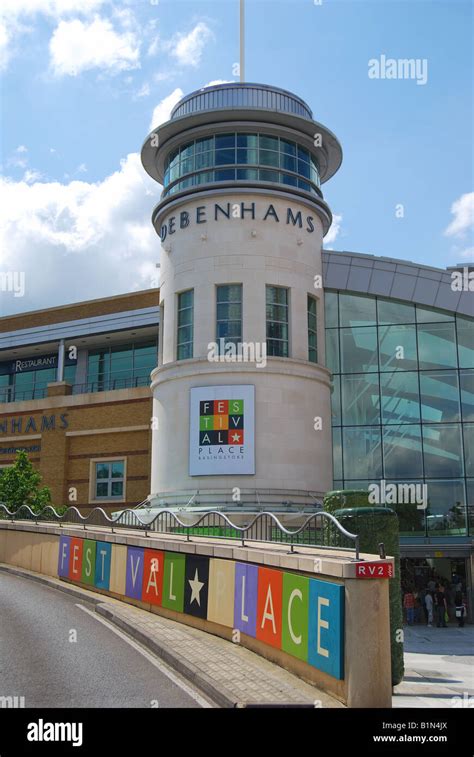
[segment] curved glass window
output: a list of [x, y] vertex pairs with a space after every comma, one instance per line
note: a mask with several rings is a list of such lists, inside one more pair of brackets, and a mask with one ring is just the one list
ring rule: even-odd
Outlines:
[[[266, 181], [294, 186], [314, 194], [319, 194], [318, 189], [320, 185], [319, 168], [316, 158], [305, 148], [294, 142], [265, 134], [226, 133], [193, 141], [171, 152], [165, 164], [164, 195], [170, 195], [192, 186], [208, 183], [233, 180]], [[226, 170], [205, 170], [225, 166]]]
[[411, 504], [396, 504], [402, 533], [409, 536], [421, 535], [466, 534], [467, 523], [474, 530], [474, 323], [469, 317], [377, 296], [325, 290], [326, 364], [333, 374], [333, 389], [331, 397], [334, 453], [334, 484], [341, 488], [365, 489], [370, 481], [380, 483], [380, 479], [405, 485], [416, 483], [427, 484], [428, 510], [418, 509]]

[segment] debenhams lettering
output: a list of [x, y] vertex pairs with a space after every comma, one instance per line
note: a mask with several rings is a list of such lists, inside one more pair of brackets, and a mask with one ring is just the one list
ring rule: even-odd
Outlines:
[[255, 202], [247, 204], [243, 202], [235, 203], [228, 202], [221, 204], [216, 203], [210, 208], [206, 205], [198, 206], [192, 211], [183, 211], [176, 215], [170, 216], [165, 223], [161, 226], [160, 235], [162, 243], [170, 235], [174, 234], [179, 229], [186, 229], [191, 223], [204, 224], [212, 217], [214, 221], [237, 219], [244, 220], [249, 218], [253, 220], [260, 219], [264, 221], [271, 220], [276, 223], [282, 222], [303, 229], [308, 233], [313, 233], [315, 229], [314, 222], [314, 216], [308, 216], [304, 217], [301, 210], [294, 212], [289, 206], [281, 219], [273, 204], [266, 205], [262, 208], [257, 208]]
[[21, 433], [25, 434], [55, 430], [57, 428], [61, 430], [68, 428], [69, 424], [67, 419], [68, 413], [59, 414], [59, 420], [57, 423], [57, 418], [55, 414], [49, 415], [43, 415], [37, 419], [32, 416], [24, 416], [16, 417], [0, 420], [0, 433], [4, 434], [11, 433]]

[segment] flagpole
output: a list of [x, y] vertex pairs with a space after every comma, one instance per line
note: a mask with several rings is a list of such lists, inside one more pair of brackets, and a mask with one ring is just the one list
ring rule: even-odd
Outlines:
[[245, 78], [245, 0], [240, 0], [240, 83], [244, 82]]

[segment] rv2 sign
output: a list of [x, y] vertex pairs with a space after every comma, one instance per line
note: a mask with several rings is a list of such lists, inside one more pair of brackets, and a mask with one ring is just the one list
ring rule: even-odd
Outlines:
[[390, 563], [365, 562], [356, 564], [356, 578], [365, 579], [392, 578], [394, 574], [393, 571], [393, 565]]

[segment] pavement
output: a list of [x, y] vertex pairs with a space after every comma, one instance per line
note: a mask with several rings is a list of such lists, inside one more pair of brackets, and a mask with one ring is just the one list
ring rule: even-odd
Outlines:
[[[2, 609], [0, 624], [0, 679], [5, 690], [0, 695], [28, 693], [27, 706], [97, 706], [151, 706], [150, 701], [159, 700], [160, 707], [207, 706], [229, 707], [260, 705], [327, 707], [342, 708], [343, 704], [289, 672], [245, 648], [221, 638], [124, 603], [44, 575], [0, 564], [0, 605]], [[179, 693], [169, 686], [169, 680], [150, 681], [137, 654], [130, 656], [129, 650], [120, 650], [112, 632], [96, 620], [102, 620], [123, 635], [122, 646], [129, 639], [192, 688], [195, 698], [181, 687]], [[83, 642], [80, 646], [67, 642], [67, 633], [72, 629], [79, 629], [78, 636]], [[90, 641], [84, 647], [84, 633]], [[203, 701], [196, 700], [199, 692]], [[87, 620], [87, 630], [82, 629]]]
[[474, 625], [465, 625], [463, 629], [452, 623], [447, 629], [417, 625], [404, 627], [404, 652], [405, 672], [404, 681], [395, 688], [392, 702], [394, 707], [436, 708], [445, 707], [474, 707]]

